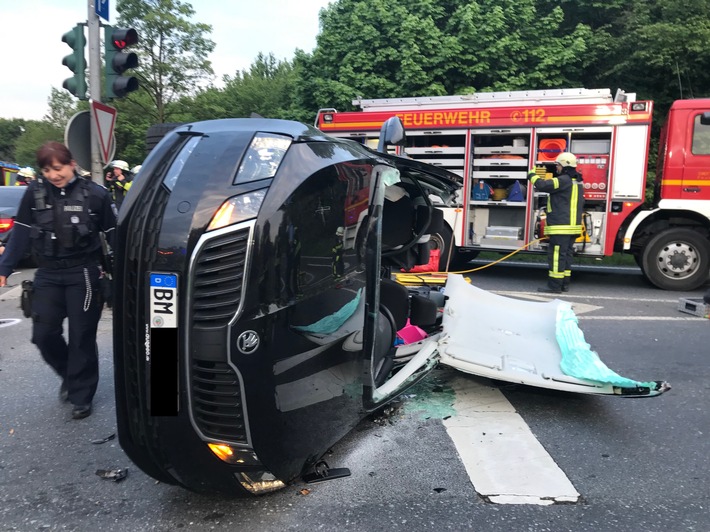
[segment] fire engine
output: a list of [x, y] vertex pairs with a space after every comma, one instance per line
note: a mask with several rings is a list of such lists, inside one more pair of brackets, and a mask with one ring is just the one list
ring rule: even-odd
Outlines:
[[14, 185], [16, 178], [18, 171], [19, 173], [20, 168], [17, 164], [0, 161], [0, 186]]
[[399, 154], [450, 170], [462, 179], [461, 195], [455, 208], [442, 206], [446, 223], [441, 235], [431, 235], [440, 248], [440, 269], [461, 268], [481, 251], [509, 252], [522, 248], [527, 252], [542, 253], [547, 250], [543, 235], [546, 195], [527, 186], [527, 172], [532, 169], [551, 178], [558, 153], [570, 151], [578, 158], [577, 170], [583, 175], [585, 191], [584, 229], [575, 246], [578, 257], [604, 257], [618, 251], [632, 254], [647, 279], [657, 287], [670, 290], [693, 290], [706, 282], [710, 269], [710, 98], [674, 101], [660, 135], [658, 163], [652, 202], [646, 202], [648, 152], [650, 147], [653, 101], [638, 101], [635, 94], [617, 89], [570, 89], [480, 93], [468, 95], [358, 100], [352, 102], [362, 110], [342, 113], [332, 108], [319, 110], [315, 126], [331, 136], [354, 138], [368, 145], [376, 144], [382, 123], [392, 116], [399, 116], [407, 131], [406, 145], [397, 149]]

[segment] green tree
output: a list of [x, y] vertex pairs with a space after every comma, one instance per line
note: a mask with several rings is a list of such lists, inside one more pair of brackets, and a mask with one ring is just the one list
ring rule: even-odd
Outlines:
[[561, 34], [570, 34], [582, 22], [591, 29], [591, 34], [586, 37], [587, 46], [580, 58], [580, 86], [587, 88], [613, 88], [617, 86], [614, 79], [609, 77], [615, 58], [623, 57], [626, 52], [620, 48], [620, 40], [625, 33], [624, 23], [634, 3], [648, 0], [536, 0], [537, 10], [542, 16], [561, 8], [563, 17], [558, 29]]
[[296, 73], [292, 63], [288, 61], [279, 61], [271, 54], [266, 55], [259, 53], [249, 69], [238, 72], [232, 77], [225, 76], [225, 87], [223, 92], [226, 104], [225, 108], [227, 116], [240, 117], [249, 117], [253, 113], [269, 118], [295, 119], [293, 107]]
[[23, 134], [17, 140], [15, 147], [15, 156], [17, 164], [21, 166], [29, 166], [36, 167], [36, 151], [42, 144], [48, 141], [54, 141], [63, 142], [64, 134], [63, 128], [58, 127], [46, 121], [26, 121]]
[[210, 87], [201, 91], [193, 97], [184, 98], [175, 107], [178, 111], [176, 116], [180, 122], [226, 118], [250, 117], [254, 113], [267, 118], [298, 119], [304, 114], [295, 107], [294, 93], [298, 75], [291, 61], [278, 61], [273, 54], [266, 55], [259, 53], [249, 69], [236, 72], [234, 76], [224, 76], [225, 86], [221, 89]]
[[[118, 17], [117, 26], [136, 28], [140, 41], [135, 47], [140, 63], [135, 75], [139, 79], [140, 90], [126, 97], [143, 115], [148, 115], [153, 123], [162, 123], [170, 120], [170, 105], [181, 97], [195, 93], [200, 85], [209, 80], [213, 73], [210, 62], [207, 58], [216, 45], [207, 37], [211, 30], [210, 25], [190, 21], [195, 14], [191, 4], [174, 0], [117, 0]], [[135, 97], [136, 93], [146, 93], [150, 98]]]
[[650, 177], [655, 174], [659, 132], [672, 102], [677, 99], [710, 96], [710, 4], [709, 0], [689, 0], [682, 3], [676, 0], [537, 0], [542, 9], [551, 9], [560, 5], [566, 13], [561, 31], [568, 31], [579, 19], [589, 24], [593, 31], [585, 57], [585, 68], [582, 77], [583, 86], [590, 88], [620, 88], [637, 94], [638, 99], [654, 100], [654, 120], [648, 168]]
[[584, 56], [592, 33], [588, 25], [578, 24], [563, 33], [564, 12], [560, 7], [539, 13], [535, 0], [421, 0], [410, 4], [394, 0], [339, 0], [320, 11], [321, 29], [314, 54], [297, 54], [296, 63], [302, 78], [297, 88], [301, 106], [313, 110], [327, 105], [349, 110], [351, 101], [357, 97], [374, 98], [459, 94], [481, 91], [548, 88], [578, 85], [585, 65]]
[[115, 158], [127, 161], [130, 166], [141, 164], [145, 156], [145, 137], [147, 129], [155, 123], [154, 116], [142, 110], [151, 107], [151, 99], [148, 93], [143, 91], [137, 91], [128, 99], [115, 101], [114, 106], [118, 109], [114, 131], [116, 142], [116, 153]]
[[51, 91], [48, 100], [48, 111], [43, 120], [49, 123], [53, 126], [59, 129], [65, 128], [70, 118], [80, 110], [88, 110], [88, 102], [81, 102], [75, 98], [65, 90], [61, 90], [51, 87]]
[[446, 33], [446, 17], [451, 14], [451, 1], [424, 0], [414, 3], [404, 3], [393, 0], [341, 0], [320, 11], [321, 32], [317, 39], [317, 46], [312, 55], [297, 52], [296, 61], [302, 77], [298, 91], [304, 107], [315, 113], [316, 107], [331, 106], [349, 109], [352, 100], [359, 96], [366, 98], [445, 94], [447, 89], [442, 80], [445, 69], [459, 51], [455, 37]]
[[187, 122], [236, 117], [226, 109], [230, 106], [223, 89], [217, 88], [212, 86], [201, 90], [195, 95], [182, 98], [175, 106], [176, 110], [175, 119], [176, 122]]
[[708, 96], [710, 84], [710, 16], [710, 0], [690, 0], [683, 2], [676, 0], [543, 0], [537, 0], [538, 11], [545, 12], [560, 8], [564, 10], [564, 19], [560, 28], [561, 32], [570, 32], [581, 20], [593, 30], [583, 57], [584, 71], [581, 76], [583, 86], [590, 88], [618, 88], [637, 93], [640, 98], [654, 100], [658, 109], [665, 113], [672, 100]]
[[8, 162], [15, 162], [15, 149], [17, 141], [24, 132], [26, 121], [22, 119], [0, 119], [0, 160]]
[[688, 0], [682, 3], [675, 0], [657, 0], [653, 2], [635, 2], [633, 11], [624, 21], [624, 33], [621, 39], [621, 47], [624, 53], [617, 58], [611, 71], [620, 77], [631, 77], [640, 89], [652, 94], [656, 102], [666, 105], [677, 98], [696, 98], [710, 95], [710, 17], [710, 0]]
[[452, 93], [572, 87], [579, 85], [585, 62], [585, 56], [592, 33], [588, 25], [578, 24], [566, 31], [561, 30], [564, 19], [564, 11], [558, 7], [547, 13], [539, 12], [533, 0], [505, 0], [499, 1], [481, 0], [477, 2], [466, 2], [454, 12], [450, 31], [457, 36], [462, 51], [446, 73]]

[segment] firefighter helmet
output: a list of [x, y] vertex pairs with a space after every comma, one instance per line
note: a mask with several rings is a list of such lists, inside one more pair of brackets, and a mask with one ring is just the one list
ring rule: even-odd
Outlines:
[[31, 167], [22, 167], [18, 172], [18, 176], [26, 178], [35, 178], [36, 174], [35, 170]]
[[122, 160], [115, 160], [111, 162], [109, 166], [120, 169], [123, 171], [128, 172], [129, 170], [129, 166], [127, 162]]
[[142, 167], [142, 165], [137, 165], [133, 167], [130, 172], [134, 175], [138, 173]]
[[564, 152], [557, 156], [555, 162], [559, 164], [563, 167], [573, 167], [573, 168], [577, 166], [577, 157], [573, 154], [568, 152]]

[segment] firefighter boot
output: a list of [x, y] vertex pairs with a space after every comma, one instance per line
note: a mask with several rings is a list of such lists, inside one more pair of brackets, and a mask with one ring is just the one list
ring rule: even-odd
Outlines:
[[541, 293], [556, 294], [560, 294], [563, 290], [563, 286], [560, 280], [550, 278], [545, 286], [537, 288], [537, 291]]
[[570, 283], [569, 279], [565, 279], [562, 284], [561, 289], [562, 292], [569, 292], [570, 287]]

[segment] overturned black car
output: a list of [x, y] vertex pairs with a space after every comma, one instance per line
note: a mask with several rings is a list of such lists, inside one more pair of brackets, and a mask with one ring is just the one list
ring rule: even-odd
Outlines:
[[[263, 119], [227, 119], [183, 125], [168, 134], [149, 155], [120, 212], [115, 253], [114, 355], [119, 439], [124, 451], [144, 471], [156, 479], [198, 491], [245, 495], [276, 490], [313, 467], [328, 449], [351, 430], [364, 416], [388, 403], [435, 365], [425, 352], [400, 362], [393, 357], [395, 335], [408, 321], [434, 331], [441, 319], [431, 298], [413, 296], [389, 278], [392, 271], [429, 263], [432, 248], [445, 258], [452, 232], [433, 202], [450, 205], [460, 184], [457, 175], [410, 159], [373, 151], [353, 141], [328, 137], [316, 129], [297, 122]], [[403, 140], [400, 125], [395, 122], [383, 126], [382, 145]]]

